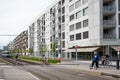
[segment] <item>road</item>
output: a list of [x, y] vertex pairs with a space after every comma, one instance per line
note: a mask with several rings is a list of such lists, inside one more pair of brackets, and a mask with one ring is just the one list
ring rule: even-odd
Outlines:
[[[32, 74], [38, 78], [40, 79], [38, 80], [107, 80], [111, 79], [104, 76], [98, 75], [95, 73], [86, 73], [83, 71], [72, 69], [63, 68], [63, 67], [59, 65], [55, 66], [51, 65], [53, 66], [48, 66], [44, 65], [40, 66], [41, 65], [33, 65], [35, 66], [31, 65], [26, 65], [28, 66], [17, 66], [17, 68], [24, 70]], [[96, 75], [93, 75], [94, 74]]]
[[[76, 69], [73, 67], [74, 68], [69, 68], [65, 67], [62, 65], [37, 65], [25, 64], [20, 66], [6, 65], [2, 63], [1, 65], [0, 63], [0, 79], [4, 78], [2, 79], [7, 80], [14, 80], [12, 79], [17, 80], [115, 80], [115, 78], [104, 76], [101, 75], [96, 72], [89, 71], [89, 72], [87, 71]], [[70, 66], [72, 65], [67, 65]]]

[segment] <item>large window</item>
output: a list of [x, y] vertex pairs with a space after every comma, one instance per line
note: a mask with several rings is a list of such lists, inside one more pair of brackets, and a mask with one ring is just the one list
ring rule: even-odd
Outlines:
[[73, 13], [70, 17], [70, 21], [74, 20], [74, 15]]
[[89, 35], [88, 31], [84, 32], [83, 33], [83, 39], [87, 39], [89, 36]]
[[74, 41], [74, 35], [70, 35], [70, 41]]
[[88, 25], [88, 20], [89, 19], [83, 21], [83, 27], [87, 27]]
[[76, 23], [76, 30], [81, 28], [81, 22], [77, 22], [79, 23]]
[[77, 8], [81, 6], [81, 0], [77, 0], [79, 1], [75, 2], [75, 8]]
[[74, 4], [72, 4], [69, 8], [69, 12], [73, 11], [74, 9]]
[[84, 9], [83, 10], [83, 16], [88, 15], [88, 7]]
[[76, 19], [79, 19], [81, 16], [81, 11], [80, 11], [76, 13]]
[[80, 40], [81, 38], [81, 33], [77, 33], [79, 34], [76, 34], [76, 40]]
[[74, 24], [72, 25], [70, 25], [69, 29], [71, 30], [69, 31], [74, 31]]

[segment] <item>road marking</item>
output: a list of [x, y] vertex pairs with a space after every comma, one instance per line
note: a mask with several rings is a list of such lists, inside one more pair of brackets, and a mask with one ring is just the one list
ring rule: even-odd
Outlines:
[[4, 79], [0, 79], [1, 80], [6, 80]]
[[34, 80], [41, 80], [32, 74], [28, 72], [27, 71], [28, 74], [34, 78], [36, 79]]

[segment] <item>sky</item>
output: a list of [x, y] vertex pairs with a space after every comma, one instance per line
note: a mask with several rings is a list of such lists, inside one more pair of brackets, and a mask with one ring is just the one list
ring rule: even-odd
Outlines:
[[51, 5], [54, 0], [0, 0], [0, 42], [0, 46], [4, 46], [6, 45], [13, 40], [16, 36], [1, 36], [2, 35], [17, 35], [21, 33], [23, 31], [28, 29], [28, 27], [36, 17], [50, 5]]

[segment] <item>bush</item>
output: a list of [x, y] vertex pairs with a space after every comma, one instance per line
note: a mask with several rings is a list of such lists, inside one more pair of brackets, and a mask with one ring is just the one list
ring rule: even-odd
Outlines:
[[[36, 57], [24, 56], [20, 56], [21, 59], [25, 59], [35, 61], [41, 61], [42, 63], [43, 59], [43, 58]], [[62, 61], [58, 59], [54, 59], [50, 58], [49, 57], [48, 62], [53, 64], [60, 63]]]

